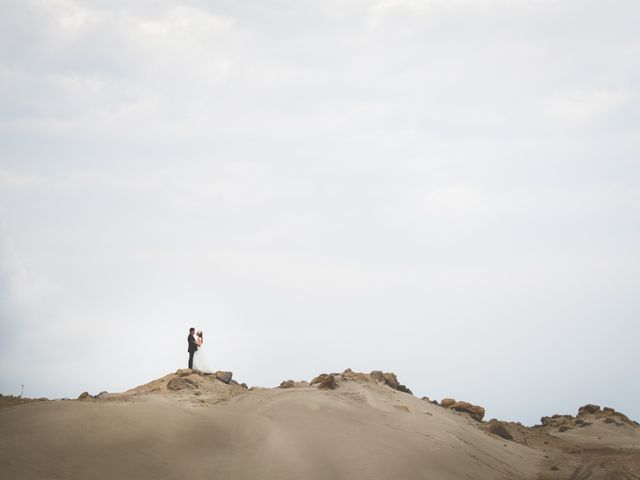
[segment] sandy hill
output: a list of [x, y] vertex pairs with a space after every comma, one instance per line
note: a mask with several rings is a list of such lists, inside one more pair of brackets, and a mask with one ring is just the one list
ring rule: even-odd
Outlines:
[[563, 415], [543, 417], [541, 425], [529, 428], [516, 423], [485, 421], [482, 407], [449, 399], [438, 402], [417, 398], [390, 372], [323, 374], [309, 382], [284, 381], [279, 388], [249, 388], [234, 381], [229, 371], [208, 375], [188, 370], [179, 371], [123, 393], [82, 394], [79, 400], [25, 402], [5, 396], [0, 409], [0, 467], [3, 479], [85, 478], [92, 479], [413, 479], [640, 479], [640, 427], [621, 413], [587, 404], [575, 416]]

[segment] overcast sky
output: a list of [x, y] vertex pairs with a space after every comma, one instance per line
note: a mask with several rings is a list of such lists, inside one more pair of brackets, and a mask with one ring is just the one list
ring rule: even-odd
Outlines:
[[122, 391], [187, 366], [186, 335], [191, 325], [204, 330], [209, 362], [251, 385], [274, 386], [286, 379], [309, 379], [321, 372], [382, 369], [395, 372], [418, 396], [461, 398], [487, 407], [487, 416], [533, 423], [542, 415], [574, 412], [587, 401], [612, 406], [640, 421], [640, 248], [640, 1], [522, 0], [276, 0], [234, 1], [3, 0], [0, 26], [0, 393], [52, 397], [74, 397], [83, 391]]

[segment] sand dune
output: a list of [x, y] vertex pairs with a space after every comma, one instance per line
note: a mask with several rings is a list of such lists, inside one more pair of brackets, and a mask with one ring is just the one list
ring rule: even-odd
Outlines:
[[[250, 389], [184, 370], [121, 394], [106, 394], [74, 401], [42, 401], [15, 405], [0, 409], [0, 465], [5, 479], [75, 478], [104, 479], [126, 478], [155, 479], [472, 479], [640, 478], [640, 430], [634, 422], [615, 416], [582, 415], [590, 421], [561, 420], [581, 426], [562, 428], [554, 424], [531, 429], [515, 424], [503, 424], [513, 436], [513, 442], [488, 432], [488, 423], [475, 421], [470, 415], [436, 405], [393, 388], [379, 378], [351, 372], [333, 376], [333, 386], [291, 382], [290, 388]], [[610, 467], [601, 467], [603, 455], [608, 458]], [[592, 462], [600, 454], [600, 463]]]

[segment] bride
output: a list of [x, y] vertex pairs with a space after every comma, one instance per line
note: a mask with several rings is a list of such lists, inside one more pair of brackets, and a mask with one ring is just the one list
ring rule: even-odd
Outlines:
[[203, 352], [203, 334], [201, 330], [196, 333], [197, 339], [198, 350], [194, 353], [193, 362], [193, 369], [198, 370], [204, 373], [213, 373], [213, 371], [210, 367]]

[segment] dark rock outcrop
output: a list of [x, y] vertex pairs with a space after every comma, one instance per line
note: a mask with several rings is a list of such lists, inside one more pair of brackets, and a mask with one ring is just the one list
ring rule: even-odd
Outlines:
[[455, 399], [449, 398], [445, 398], [440, 401], [440, 406], [444, 407], [445, 408], [449, 408], [456, 403], [457, 403]]
[[600, 406], [593, 404], [587, 404], [579, 407], [577, 416], [554, 414], [556, 415], [542, 417], [541, 422], [543, 427], [552, 428], [557, 428], [561, 433], [575, 427], [586, 427], [592, 425], [595, 421], [603, 419], [606, 424], [621, 425], [626, 424], [632, 426], [640, 426], [638, 423], [630, 419], [625, 415], [612, 408], [608, 407], [601, 408]]
[[583, 416], [589, 414], [596, 414], [600, 412], [601, 410], [600, 406], [592, 404], [588, 404], [583, 406], [579, 407], [578, 412], [578, 416]]
[[507, 440], [513, 440], [513, 437], [507, 428], [504, 422], [502, 422], [496, 419], [491, 419], [488, 423], [487, 427], [489, 432]]
[[485, 414], [485, 410], [483, 407], [471, 404], [468, 402], [461, 401], [457, 402], [449, 407], [454, 410], [467, 413], [476, 421], [481, 422]]
[[106, 398], [108, 396], [108, 392], [107, 391], [103, 391], [96, 395], [92, 395], [87, 392], [86, 392], [81, 393], [77, 400], [87, 400], [94, 399], [98, 400]]
[[375, 370], [370, 373], [371, 378], [388, 386], [395, 390], [400, 391], [406, 393], [412, 394], [411, 390], [403, 384], [400, 384], [395, 373], [389, 372], [383, 372], [379, 370]]
[[553, 414], [555, 415], [542, 417], [541, 420], [542, 425], [546, 427], [559, 427], [563, 425], [572, 424], [574, 419], [571, 415], [567, 415]]
[[281, 383], [279, 387], [280, 388], [285, 389], [290, 388], [294, 388], [295, 386], [295, 382], [292, 380], [286, 380], [282, 382]]
[[312, 386], [317, 385], [319, 389], [335, 389], [337, 385], [336, 383], [335, 374], [321, 374], [313, 379], [310, 384]]
[[233, 373], [229, 371], [218, 371], [214, 374], [216, 379], [224, 383], [228, 384], [231, 382]]
[[475, 421], [481, 422], [484, 417], [485, 413], [485, 409], [483, 407], [472, 404], [468, 402], [462, 401], [457, 401], [452, 398], [445, 398], [441, 400], [440, 405], [441, 407], [450, 409], [461, 412], [468, 413]]

